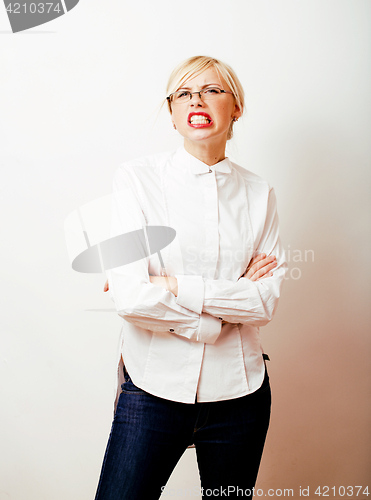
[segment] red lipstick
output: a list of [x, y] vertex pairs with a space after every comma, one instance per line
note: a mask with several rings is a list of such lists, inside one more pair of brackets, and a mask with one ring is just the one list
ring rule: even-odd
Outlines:
[[[211, 126], [213, 123], [211, 116], [204, 112], [190, 112], [188, 116], [188, 125], [194, 128], [202, 128]], [[209, 123], [201, 123], [197, 124], [197, 123], [192, 124], [191, 121], [191, 117], [193, 116], [196, 115], [203, 116], [209, 120]]]

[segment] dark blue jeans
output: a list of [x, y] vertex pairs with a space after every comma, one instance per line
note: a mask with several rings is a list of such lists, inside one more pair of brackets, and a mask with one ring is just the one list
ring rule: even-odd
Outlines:
[[[246, 396], [224, 401], [188, 404], [171, 401], [151, 395], [135, 386], [131, 380], [129, 374], [125, 371], [125, 379], [118, 402], [104, 459], [95, 500], [154, 500], [159, 498], [174, 468], [188, 446], [194, 442], [204, 498], [251, 498], [257, 475], [270, 418], [271, 395], [267, 371], [262, 386], [255, 392]], [[188, 492], [189, 497], [196, 494]], [[182, 496], [187, 497], [186, 490]]]

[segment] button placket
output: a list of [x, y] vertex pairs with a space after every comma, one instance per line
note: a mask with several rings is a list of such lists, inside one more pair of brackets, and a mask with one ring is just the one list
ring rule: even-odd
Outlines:
[[203, 275], [209, 279], [214, 279], [216, 272], [217, 262], [219, 250], [218, 214], [218, 196], [216, 175], [214, 171], [211, 171], [211, 173], [204, 176], [205, 180], [205, 188], [204, 192], [205, 200], [205, 225], [206, 229], [204, 254], [211, 257], [203, 264]]

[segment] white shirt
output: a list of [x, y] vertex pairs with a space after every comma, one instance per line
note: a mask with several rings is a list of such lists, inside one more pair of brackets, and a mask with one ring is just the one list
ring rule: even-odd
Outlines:
[[[262, 178], [232, 162], [227, 158], [210, 167], [181, 148], [174, 151], [140, 158], [121, 165], [114, 176], [113, 191], [112, 236], [152, 226], [168, 226], [176, 230], [176, 238], [160, 252], [168, 276], [175, 276], [178, 281], [178, 296], [162, 287], [150, 283], [149, 275], [161, 275], [163, 270], [157, 253], [120, 267], [108, 271], [109, 289], [119, 315], [123, 318], [120, 346], [120, 354], [135, 385], [153, 395], [178, 402], [195, 403], [196, 393], [198, 402], [220, 401], [240, 397], [256, 391], [262, 384], [265, 369], [258, 328], [271, 320], [275, 312], [287, 266], [279, 237], [275, 195], [273, 189]], [[272, 276], [254, 282], [247, 278], [241, 278], [252, 257], [263, 252], [277, 257], [277, 265]], [[222, 320], [229, 322], [222, 326]]]

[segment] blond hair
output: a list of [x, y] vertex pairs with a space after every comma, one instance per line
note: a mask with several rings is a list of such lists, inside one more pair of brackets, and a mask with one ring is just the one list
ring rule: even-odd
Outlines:
[[[225, 80], [235, 99], [237, 105], [242, 113], [244, 109], [244, 91], [242, 85], [233, 69], [225, 63], [217, 59], [206, 56], [193, 56], [180, 63], [172, 72], [169, 78], [167, 88], [167, 96], [181, 88], [184, 83], [191, 78], [196, 76], [205, 70], [211, 67], [214, 67], [220, 76]], [[227, 140], [231, 139], [233, 134], [233, 122], [232, 120], [228, 133]], [[170, 101], [167, 101], [169, 112], [172, 113], [171, 105]]]

